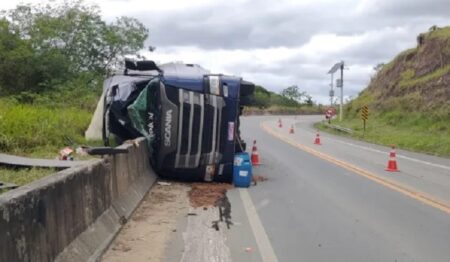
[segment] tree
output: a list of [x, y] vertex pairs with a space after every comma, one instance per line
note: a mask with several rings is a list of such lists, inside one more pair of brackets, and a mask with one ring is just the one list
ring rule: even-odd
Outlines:
[[375, 74], [371, 76], [371, 81], [373, 81], [378, 75], [381, 71], [385, 65], [385, 63], [379, 63], [373, 67], [373, 69], [375, 72]]
[[[47, 87], [57, 82], [63, 82], [86, 72], [101, 74], [105, 74], [126, 55], [134, 54], [144, 47], [144, 42], [148, 36], [148, 29], [136, 19], [128, 17], [120, 17], [111, 23], [107, 23], [101, 19], [99, 7], [86, 4], [81, 0], [67, 0], [62, 2], [53, 1], [48, 4], [21, 4], [12, 10], [2, 12], [0, 19], [2, 20], [0, 41], [9, 37], [18, 42], [17, 48], [27, 48], [28, 59], [16, 58], [17, 64], [24, 67], [30, 73], [24, 78], [33, 78], [34, 81], [29, 82], [28, 89], [37, 89], [38, 86]], [[10, 57], [11, 49], [0, 48], [0, 58]], [[9, 83], [0, 80], [1, 86], [19, 91], [16, 87], [12, 87]], [[4, 59], [0, 59], [0, 70], [5, 69], [9, 66]], [[1, 76], [5, 71], [0, 71]]]
[[373, 67], [373, 68], [377, 75], [380, 71], [381, 71], [385, 64], [383, 63], [378, 63], [377, 65]]
[[312, 96], [308, 95], [306, 95], [305, 103], [306, 105], [311, 107], [312, 105], [313, 107], [314, 103], [312, 99]]
[[0, 95], [5, 95], [14, 92], [18, 92], [26, 90], [26, 89], [35, 91], [39, 83], [43, 82], [45, 78], [45, 75], [42, 71], [47, 62], [50, 58], [45, 61], [40, 61], [39, 57], [36, 55], [29, 41], [23, 40], [19, 34], [9, 29], [10, 24], [6, 19], [1, 19], [0, 22]]
[[297, 102], [301, 102], [304, 97], [306, 96], [306, 92], [300, 92], [298, 86], [294, 85], [284, 89], [281, 91], [281, 95]]
[[255, 90], [253, 94], [252, 105], [261, 108], [266, 108], [270, 106], [271, 102], [271, 92], [265, 89], [264, 87], [256, 85]]

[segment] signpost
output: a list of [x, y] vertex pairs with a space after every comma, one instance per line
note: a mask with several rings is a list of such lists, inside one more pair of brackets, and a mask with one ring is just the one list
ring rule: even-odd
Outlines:
[[[340, 108], [339, 121], [342, 121], [343, 117], [343, 91], [344, 79], [343, 75], [344, 65], [344, 60], [340, 62], [335, 64], [328, 72], [328, 74], [331, 74], [331, 91], [333, 91], [333, 74], [339, 70], [340, 70], [340, 79], [336, 79], [336, 87], [341, 89], [340, 96]], [[330, 96], [331, 104], [332, 106], [332, 101], [334, 93], [335, 92], [330, 92]]]
[[364, 132], [363, 134], [365, 134], [366, 128], [366, 122], [368, 119], [369, 113], [368, 106], [363, 106], [361, 110], [361, 119], [363, 120], [363, 124]]

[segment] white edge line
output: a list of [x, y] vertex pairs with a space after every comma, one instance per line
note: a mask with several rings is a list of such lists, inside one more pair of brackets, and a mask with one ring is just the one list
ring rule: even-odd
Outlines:
[[263, 261], [268, 262], [278, 262], [278, 260], [265, 230], [260, 219], [258, 215], [255, 207], [251, 199], [247, 189], [239, 188], [239, 191], [242, 202], [252, 230], [258, 246], [259, 251]]
[[[398, 154], [396, 156], [399, 158], [401, 158], [412, 161], [428, 165], [436, 167], [450, 170], [450, 167], [438, 164], [413, 158]], [[374, 149], [367, 147], [354, 144], [347, 142], [341, 141], [334, 139], [332, 139], [340, 143], [346, 144], [351, 146], [363, 149], [370, 151], [375, 152], [382, 154], [386, 154], [386, 152], [380, 150]]]
[[[448, 166], [443, 165], [421, 160], [414, 158], [413, 158], [399, 154], [395, 155], [399, 158], [402, 158], [411, 161], [439, 168], [450, 170], [450, 167]], [[336, 142], [344, 144], [358, 148], [382, 154], [386, 154], [386, 152], [380, 150], [367, 147], [347, 142], [328, 136], [327, 139], [330, 139]], [[306, 132], [313, 134], [315, 134], [311, 132], [307, 131]]]

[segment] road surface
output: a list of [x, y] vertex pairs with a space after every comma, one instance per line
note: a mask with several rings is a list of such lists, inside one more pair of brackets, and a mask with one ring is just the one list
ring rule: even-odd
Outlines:
[[[248, 192], [278, 261], [450, 261], [450, 165], [450, 160], [402, 151], [398, 152], [398, 164], [401, 172], [391, 173], [384, 171], [387, 163], [389, 148], [354, 141], [331, 135], [321, 134], [321, 146], [313, 145], [315, 131], [311, 124], [321, 118], [308, 116], [300, 116], [296, 119], [287, 117], [283, 118], [283, 128], [278, 128], [274, 117], [250, 117], [243, 120], [243, 133], [248, 141], [256, 138], [263, 165], [255, 169], [255, 173], [267, 176], [269, 180], [249, 189]], [[288, 134], [288, 128], [295, 123], [295, 135]], [[232, 205], [239, 206], [239, 201], [235, 201]], [[374, 179], [363, 175], [375, 175]], [[236, 248], [235, 258], [240, 253]], [[356, 172], [350, 169], [357, 166]], [[315, 151], [304, 152], [310, 148]], [[230, 195], [240, 192], [231, 191]]]
[[[221, 223], [215, 230], [210, 223], [218, 220], [219, 213], [217, 209], [191, 210], [196, 216], [182, 216], [176, 231], [167, 245], [164, 261], [376, 261], [450, 261], [450, 159], [435, 157], [398, 150], [397, 155], [400, 172], [392, 173], [385, 171], [389, 153], [389, 148], [322, 133], [320, 146], [313, 144], [316, 132], [312, 127], [313, 123], [322, 119], [316, 116], [299, 116], [295, 117], [283, 117], [283, 128], [277, 127], [278, 117], [243, 117], [242, 122], [242, 133], [247, 142], [256, 139], [262, 164], [254, 169], [254, 174], [264, 176], [269, 179], [247, 189], [233, 189], [228, 191], [232, 225], [228, 228]], [[287, 133], [292, 124], [295, 128], [295, 134]]]

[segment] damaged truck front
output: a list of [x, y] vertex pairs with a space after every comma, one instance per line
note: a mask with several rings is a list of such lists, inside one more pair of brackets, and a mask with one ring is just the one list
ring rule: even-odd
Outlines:
[[105, 80], [104, 87], [104, 97], [103, 138], [106, 145], [110, 142], [110, 133], [120, 142], [142, 136], [146, 137], [151, 151], [151, 164], [160, 177], [194, 181], [207, 181], [230, 182], [232, 179], [234, 154], [245, 151], [245, 144], [240, 135], [240, 126], [239, 117], [242, 113], [243, 108], [249, 101], [254, 89], [254, 84], [243, 80], [239, 77], [211, 73], [197, 65], [177, 63], [166, 64], [158, 66], [152, 61], [127, 61], [124, 75], [115, 75]]

